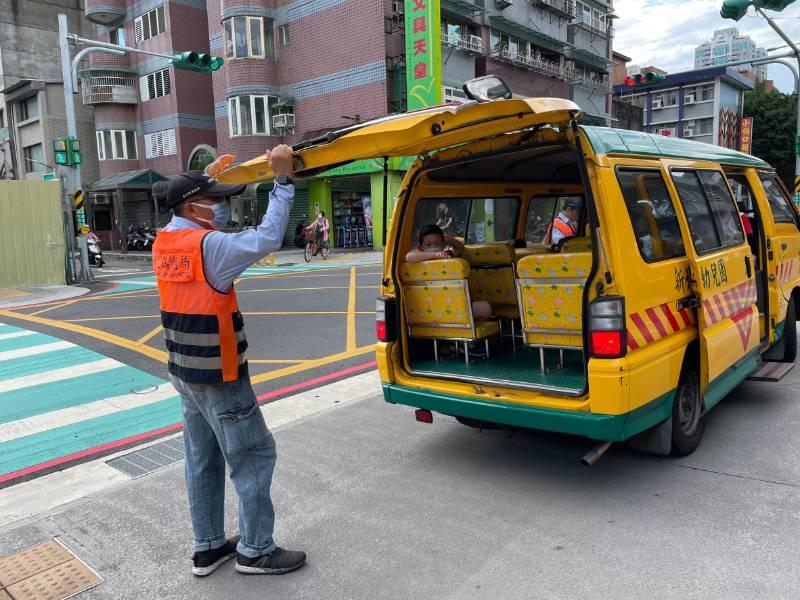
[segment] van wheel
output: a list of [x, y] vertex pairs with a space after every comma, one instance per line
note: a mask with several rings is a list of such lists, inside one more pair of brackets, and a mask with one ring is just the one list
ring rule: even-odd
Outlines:
[[672, 454], [678, 456], [686, 456], [692, 453], [699, 445], [704, 433], [705, 421], [702, 415], [702, 405], [700, 391], [699, 375], [696, 367], [685, 366], [676, 394], [672, 412]]

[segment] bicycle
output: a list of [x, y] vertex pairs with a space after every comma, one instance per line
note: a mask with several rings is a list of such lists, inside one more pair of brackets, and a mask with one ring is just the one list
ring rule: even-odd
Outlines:
[[306, 243], [304, 253], [304, 258], [306, 262], [310, 262], [312, 257], [319, 253], [322, 256], [323, 260], [327, 259], [329, 252], [328, 246], [321, 247], [318, 243], [313, 229], [306, 229], [305, 232], [307, 242]]

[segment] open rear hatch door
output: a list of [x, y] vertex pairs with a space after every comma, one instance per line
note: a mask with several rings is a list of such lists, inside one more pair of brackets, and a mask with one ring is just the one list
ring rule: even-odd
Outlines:
[[[459, 105], [446, 105], [382, 118], [329, 133], [325, 136], [295, 145], [295, 176], [309, 177], [337, 166], [357, 160], [390, 157], [415, 156], [514, 131], [545, 125], [565, 125], [581, 114], [580, 108], [570, 100], [558, 98], [517, 98], [483, 102], [471, 102]], [[264, 155], [225, 170], [217, 178], [220, 182], [234, 184], [248, 184], [272, 178], [273, 174]]]

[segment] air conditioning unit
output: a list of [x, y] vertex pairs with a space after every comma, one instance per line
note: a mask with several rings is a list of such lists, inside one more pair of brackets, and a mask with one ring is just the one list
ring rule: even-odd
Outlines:
[[393, 7], [393, 12], [397, 14], [404, 14], [404, 0], [395, 0], [392, 5]]
[[295, 128], [295, 114], [278, 114], [273, 116], [273, 128], [280, 129]]
[[652, 108], [655, 109], [662, 109], [663, 107], [663, 101], [661, 100], [654, 100], [652, 103]]
[[693, 137], [694, 135], [694, 130], [690, 128], [684, 128], [683, 133], [683, 137], [686, 138]]
[[695, 95], [693, 94], [686, 94], [684, 98], [684, 104], [688, 105], [689, 104], [694, 104], [696, 100], [695, 99]]

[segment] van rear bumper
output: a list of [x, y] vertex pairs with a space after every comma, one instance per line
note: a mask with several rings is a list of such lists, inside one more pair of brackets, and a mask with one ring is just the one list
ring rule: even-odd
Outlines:
[[419, 390], [385, 382], [383, 386], [384, 399], [389, 403], [402, 404], [446, 414], [517, 427], [544, 430], [583, 436], [598, 441], [623, 441], [667, 419], [671, 413], [674, 395], [674, 390], [647, 404], [628, 413], [617, 415], [598, 414], [557, 410], [456, 396]]

